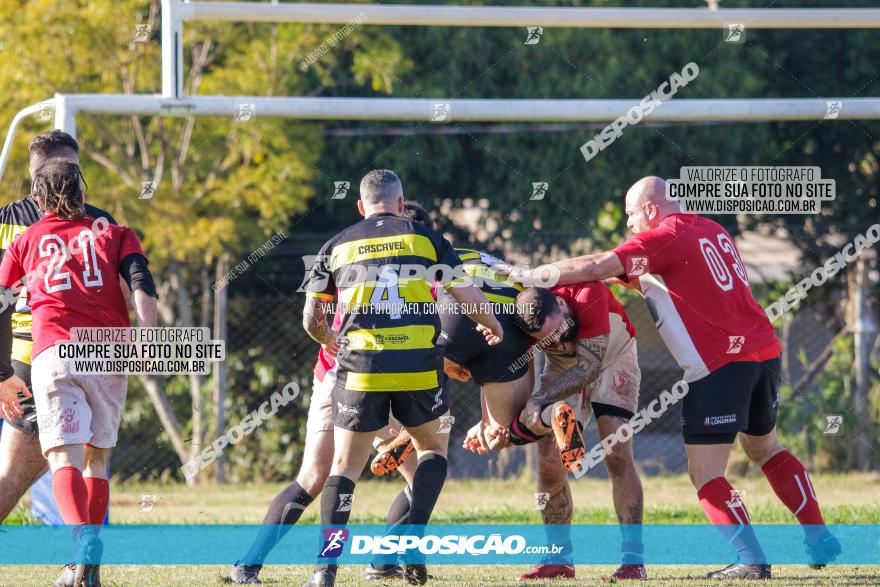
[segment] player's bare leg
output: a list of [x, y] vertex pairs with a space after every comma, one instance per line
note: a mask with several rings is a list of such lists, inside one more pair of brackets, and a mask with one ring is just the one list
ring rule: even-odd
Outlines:
[[313, 498], [317, 497], [323, 488], [330, 471], [334, 450], [334, 433], [332, 429], [313, 432], [307, 436], [302, 462], [296, 477], [296, 483]]
[[[634, 463], [632, 441], [616, 443], [605, 457], [604, 462], [611, 481], [614, 507], [621, 527], [623, 564], [612, 576], [614, 580], [637, 579], [647, 579], [643, 558], [642, 528], [643, 514], [643, 488]], [[618, 416], [602, 415], [596, 419], [600, 440], [613, 435], [627, 420]]]
[[491, 424], [506, 427], [510, 425], [526, 405], [532, 391], [532, 379], [528, 374], [518, 379], [510, 382], [494, 383], [487, 383], [482, 386], [482, 393], [484, 394], [487, 413]]
[[825, 525], [817, 497], [810, 478], [802, 463], [781, 445], [774, 427], [767, 435], [756, 436], [744, 434], [739, 435], [741, 446], [752, 461], [761, 467], [764, 474], [777, 496], [792, 512], [801, 524], [805, 534], [805, 547], [813, 562], [810, 566], [815, 569], [822, 568], [837, 557], [841, 552], [841, 546], [838, 540], [830, 533]]
[[738, 561], [724, 569], [710, 573], [706, 577], [716, 579], [770, 579], [771, 569], [751, 527], [749, 515], [741, 497], [724, 476], [730, 454], [733, 444], [685, 444], [688, 461], [688, 471], [701, 505], [709, 520], [725, 537], [738, 554]]
[[538, 455], [537, 491], [546, 495], [544, 508], [541, 512], [543, 522], [549, 545], [563, 546], [562, 554], [543, 560], [531, 570], [519, 576], [521, 581], [557, 578], [575, 578], [575, 568], [571, 560], [572, 547], [570, 537], [570, 526], [573, 515], [573, 502], [566, 471], [561, 461], [555, 439], [551, 436], [545, 436], [536, 443]]
[[[89, 489], [83, 475], [86, 462], [86, 453], [84, 444], [73, 444], [54, 447], [47, 450], [46, 457], [53, 475], [52, 482], [54, 496], [66, 525], [72, 526], [77, 555], [76, 565], [72, 585], [92, 587], [101, 585], [100, 576], [100, 562], [103, 550], [103, 545], [91, 521], [89, 504]], [[106, 478], [106, 458], [109, 453], [109, 449], [100, 449], [89, 453], [89, 470]], [[103, 463], [103, 470], [99, 472], [95, 469]]]
[[48, 467], [47, 461], [43, 456], [37, 436], [31, 436], [7, 424], [0, 435], [0, 523], [6, 518], [34, 482], [44, 474]]

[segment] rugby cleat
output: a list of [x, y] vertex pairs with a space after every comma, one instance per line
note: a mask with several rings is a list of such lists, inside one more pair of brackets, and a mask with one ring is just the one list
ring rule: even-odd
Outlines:
[[399, 565], [393, 564], [369, 564], [364, 572], [364, 578], [367, 580], [380, 580], [398, 578], [403, 578], [402, 569]]
[[101, 587], [100, 572], [100, 562], [103, 552], [103, 544], [100, 538], [95, 534], [89, 532], [85, 532], [76, 538], [78, 545], [78, 562], [75, 567], [73, 581], [74, 587]]
[[72, 564], [67, 564], [62, 567], [62, 574], [55, 580], [54, 585], [56, 587], [74, 587], [74, 579], [76, 568], [76, 564], [70, 563]]
[[233, 584], [260, 584], [261, 582], [258, 576], [263, 565], [257, 564], [242, 564], [236, 563], [232, 568], [230, 574], [230, 579]]
[[518, 581], [526, 581], [552, 579], [575, 579], [575, 566], [570, 562], [562, 559], [556, 558], [544, 558], [528, 572], [521, 574]]
[[615, 582], [625, 580], [646, 580], [647, 578], [646, 567], [642, 564], [622, 564], [610, 577], [611, 582]]
[[302, 587], [335, 587], [335, 582], [336, 574], [335, 570], [325, 569], [320, 569], [322, 570], [315, 571], [311, 577]]
[[585, 454], [585, 446], [580, 425], [572, 408], [567, 403], [561, 402], [554, 407], [551, 426], [554, 433], [561, 460], [564, 466], [569, 472], [576, 473], [580, 472], [580, 463]]
[[403, 577], [406, 582], [411, 585], [422, 585], [426, 584], [429, 578], [426, 565], [422, 564], [407, 564], [403, 566]]
[[708, 579], [731, 580], [763, 580], [771, 578], [771, 566], [768, 564], [754, 564], [734, 563], [720, 570], [711, 572], [706, 575]]
[[373, 460], [370, 466], [372, 473], [376, 476], [381, 476], [394, 471], [405, 461], [414, 450], [414, 446], [408, 432], [403, 430], [396, 437], [385, 444]]
[[814, 545], [810, 545], [806, 538], [804, 542], [806, 551], [812, 562], [809, 564], [810, 568], [817, 570], [824, 568], [827, 564], [831, 562], [842, 552], [842, 548], [839, 542], [830, 532], [826, 532]]

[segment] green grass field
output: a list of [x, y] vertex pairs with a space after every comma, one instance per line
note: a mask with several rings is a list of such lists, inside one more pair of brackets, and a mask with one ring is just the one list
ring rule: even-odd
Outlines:
[[[239, 485], [220, 488], [149, 484], [112, 486], [111, 519], [115, 524], [208, 523], [259, 523], [270, 499], [283, 486], [279, 484]], [[449, 523], [540, 523], [539, 513], [532, 509], [534, 488], [530, 482], [520, 480], [449, 481], [438, 504], [433, 521]], [[880, 475], [819, 475], [813, 480], [828, 523], [880, 523]], [[204, 586], [221, 584], [229, 568], [218, 566], [106, 566], [102, 573], [107, 586]], [[705, 520], [685, 476], [645, 478], [645, 523], [701, 523]], [[822, 571], [813, 571], [804, 566], [778, 566], [774, 567], [773, 585], [880, 585], [880, 566], [832, 566]], [[430, 569], [435, 578], [430, 584], [449, 587], [480, 585], [513, 585], [525, 566], [458, 566], [436, 565]], [[576, 523], [615, 523], [608, 481], [583, 479], [572, 482]], [[778, 502], [762, 477], [733, 478], [734, 487], [745, 491], [753, 523], [792, 523], [791, 514]], [[352, 523], [382, 523], [386, 508], [399, 489], [398, 482], [363, 481], [357, 488]], [[711, 566], [649, 566], [649, 585], [682, 586], [714, 584], [700, 578]], [[59, 569], [49, 566], [5, 567], [0, 574], [0, 586], [49, 586], [56, 577]], [[267, 566], [260, 576], [267, 585], [301, 585], [308, 577], [308, 566]], [[553, 585], [598, 585], [613, 567], [579, 565], [577, 581], [553, 581]], [[360, 585], [362, 568], [349, 568], [340, 573], [339, 585]], [[156, 502], [151, 512], [139, 512], [142, 495], [156, 495]], [[24, 503], [7, 522], [28, 522]], [[318, 510], [313, 504], [302, 520], [307, 523], [318, 522]]]

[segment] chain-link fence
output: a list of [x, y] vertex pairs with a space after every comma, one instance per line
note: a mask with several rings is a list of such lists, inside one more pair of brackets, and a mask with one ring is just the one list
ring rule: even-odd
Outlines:
[[[303, 255], [315, 253], [328, 235], [299, 236], [285, 244], [229, 285], [227, 427], [234, 424], [293, 380], [303, 390], [298, 399], [225, 452], [229, 480], [290, 479], [296, 473], [302, 454], [312, 378], [318, 347], [301, 328], [303, 294], [296, 292], [303, 280]], [[829, 416], [844, 415], [844, 426], [855, 427], [852, 392], [845, 380], [851, 378], [845, 354], [850, 336], [838, 325], [828, 321], [826, 308], [803, 307], [781, 321], [785, 326], [777, 330], [784, 344], [783, 367], [787, 384], [780, 413], [780, 433], [806, 451], [811, 461], [814, 454], [843, 453], [840, 444], [851, 441], [853, 437], [834, 439], [823, 430]], [[133, 379], [124, 425], [113, 461], [116, 474], [124, 479], [181, 478], [180, 459], [171, 446], [141, 386]], [[514, 448], [488, 458], [471, 454], [460, 447], [465, 433], [480, 417], [479, 389], [475, 384], [450, 381], [453, 423], [450, 453], [450, 475], [457, 478], [493, 475], [519, 475], [534, 467], [535, 453], [528, 448]], [[639, 361], [642, 373], [639, 407], [645, 406], [679, 380], [682, 373], [659, 336], [644, 302], [637, 296], [623, 296], [624, 306], [637, 332]], [[633, 443], [637, 462], [646, 475], [686, 471], [686, 460], [680, 435], [681, 404], [677, 403], [640, 433]], [[181, 378], [165, 381], [165, 389], [182, 423], [192, 414], [188, 380]], [[858, 438], [877, 452], [876, 425], [870, 438]], [[588, 447], [597, 442], [594, 422], [587, 431]], [[206, 447], [219, 433], [210, 425], [205, 440]], [[208, 401], [213, 382], [209, 377], [202, 384]], [[604, 467], [595, 467], [588, 475], [605, 475]], [[213, 423], [212, 413], [202, 415]], [[202, 475], [212, 477], [210, 468]]]

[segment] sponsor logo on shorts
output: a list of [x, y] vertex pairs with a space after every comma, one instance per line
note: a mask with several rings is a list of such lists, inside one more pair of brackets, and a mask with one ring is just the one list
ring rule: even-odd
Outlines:
[[736, 422], [736, 414], [731, 414], [727, 415], [721, 416], [716, 416], [706, 417], [704, 423], [705, 426], [711, 426], [727, 424]]
[[324, 539], [324, 543], [321, 552], [319, 556], [323, 558], [335, 558], [342, 554], [344, 546], [349, 537], [349, 531], [346, 529], [323, 529]]
[[72, 408], [68, 407], [63, 409], [62, 414], [62, 421], [61, 432], [64, 434], [74, 434], [79, 431], [80, 421], [76, 416], [76, 411]]
[[341, 402], [337, 402], [337, 408], [338, 412], [345, 414], [355, 415], [359, 414], [359, 409], [355, 407], [342, 404]]
[[443, 390], [442, 386], [437, 392], [433, 398], [435, 402], [431, 409], [432, 412], [439, 408], [443, 406], [443, 401], [442, 394]]

